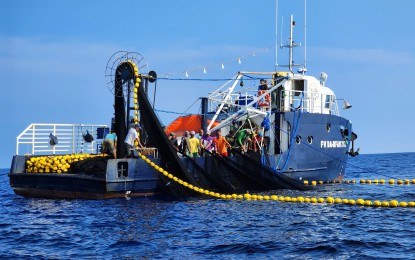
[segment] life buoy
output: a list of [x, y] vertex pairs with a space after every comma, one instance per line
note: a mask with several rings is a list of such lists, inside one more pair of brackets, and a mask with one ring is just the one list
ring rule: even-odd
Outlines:
[[[259, 100], [258, 101], [258, 105], [262, 107], [267, 106], [271, 105], [270, 104], [270, 95], [269, 93], [264, 96], [264, 97]], [[259, 96], [263, 95], [266, 91], [267, 90], [259, 90], [258, 92], [258, 96]]]

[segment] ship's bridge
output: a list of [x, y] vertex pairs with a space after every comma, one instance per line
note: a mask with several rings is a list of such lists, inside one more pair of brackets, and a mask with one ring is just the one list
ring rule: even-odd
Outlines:
[[[272, 93], [272, 106], [282, 112], [291, 111], [295, 109], [300, 109], [304, 112], [339, 115], [339, 113], [335, 95], [333, 91], [324, 85], [324, 81], [318, 81], [315, 77], [298, 74], [287, 74], [287, 80]], [[275, 75], [281, 76], [282, 72]]]
[[[215, 130], [228, 125], [235, 121], [244, 121], [249, 117], [251, 119], [258, 116], [263, 117], [273, 112], [286, 112], [299, 111], [307, 113], [339, 115], [339, 111], [334, 92], [329, 88], [325, 86], [325, 79], [319, 80], [312, 76], [308, 76], [301, 74], [295, 74], [288, 72], [239, 72], [237, 76], [217, 90], [209, 94], [209, 103], [207, 111], [215, 115], [210, 122], [221, 121], [220, 125], [211, 128], [213, 123], [208, 126], [208, 129]], [[247, 85], [243, 84], [243, 77], [252, 79], [261, 77], [268, 78], [272, 78], [271, 84], [267, 86], [267, 90], [259, 90], [257, 85]], [[241, 86], [236, 90], [237, 85]]]

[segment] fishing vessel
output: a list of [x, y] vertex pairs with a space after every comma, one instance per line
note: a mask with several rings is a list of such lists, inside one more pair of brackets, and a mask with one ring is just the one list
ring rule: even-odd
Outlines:
[[[288, 71], [254, 72], [250, 71], [238, 72], [235, 77], [202, 99], [200, 115], [183, 116], [165, 128], [160, 121], [148, 97], [148, 88], [158, 80], [155, 71], [143, 72], [141, 66], [143, 58], [140, 54], [132, 52], [117, 52], [108, 61], [106, 75], [109, 79], [110, 90], [114, 95], [114, 117], [111, 121], [111, 126], [75, 124], [68, 125], [48, 124], [32, 124], [17, 137], [17, 154], [13, 159], [9, 176], [11, 186], [16, 194], [26, 197], [103, 199], [108, 198], [156, 195], [184, 198], [198, 195], [220, 197], [251, 192], [261, 192], [279, 189], [291, 189], [306, 190], [312, 188], [307, 182], [340, 182], [345, 176], [347, 157], [359, 154], [354, 149], [354, 142], [357, 136], [352, 130], [352, 121], [340, 116], [336, 94], [326, 85], [327, 75], [321, 72], [320, 78], [306, 75], [305, 66], [295, 72], [292, 57], [293, 42], [291, 25], [290, 40], [287, 46], [290, 50]], [[172, 130], [181, 135], [185, 131], [197, 131], [201, 129], [214, 135], [220, 133], [239, 139], [238, 133], [245, 131], [245, 137], [230, 145], [228, 157], [212, 150], [202, 150], [201, 156], [191, 156], [188, 152], [179, 153], [167, 136]], [[146, 148], [135, 148], [135, 156], [127, 158], [127, 151], [124, 141], [129, 128], [138, 123], [142, 125], [140, 137]], [[114, 130], [118, 137], [117, 142], [116, 159], [101, 152], [100, 147], [110, 128]], [[177, 124], [188, 120], [198, 121], [181, 128]], [[21, 145], [30, 147], [24, 155], [18, 155]], [[260, 82], [261, 78], [270, 84], [245, 84], [245, 82]], [[345, 109], [351, 106], [345, 101]]]
[[[236, 133], [242, 129], [248, 129], [254, 133], [252, 141], [258, 152], [254, 153], [240, 150], [233, 153], [240, 155], [241, 153], [250, 154], [251, 158], [256, 156], [261, 164], [276, 174], [280, 174], [297, 181], [310, 180], [329, 182], [341, 181], [344, 177], [347, 159], [348, 156], [355, 156], [359, 154], [359, 149], [355, 150], [353, 145], [358, 136], [353, 132], [351, 121], [341, 116], [338, 101], [343, 101], [343, 109], [348, 109], [352, 107], [346, 100], [337, 98], [333, 90], [326, 85], [327, 74], [322, 72], [319, 78], [306, 75], [307, 70], [304, 65], [294, 73], [293, 48], [299, 45], [293, 42], [293, 27], [295, 23], [291, 15], [290, 22], [290, 37], [287, 45], [281, 47], [289, 47], [289, 62], [286, 71], [258, 72], [239, 71], [234, 79], [228, 82], [202, 100], [202, 124], [206, 124], [206, 129], [212, 132], [221, 131], [223, 135], [230, 132]], [[167, 131], [183, 131], [174, 121]], [[253, 80], [259, 82], [268, 80], [271, 84], [244, 84]], [[255, 139], [255, 135], [260, 135], [261, 139]], [[186, 116], [179, 119], [185, 122]], [[181, 122], [185, 127], [190, 124]], [[196, 127], [190, 130], [198, 131]], [[189, 120], [194, 120], [191, 115]]]

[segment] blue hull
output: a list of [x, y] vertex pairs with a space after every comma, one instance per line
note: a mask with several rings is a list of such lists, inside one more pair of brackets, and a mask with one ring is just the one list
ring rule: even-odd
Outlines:
[[[342, 180], [345, 174], [347, 160], [350, 142], [349, 142], [352, 131], [350, 121], [344, 118], [335, 115], [323, 114], [301, 113], [301, 115], [292, 113], [283, 113], [284, 119], [294, 126], [298, 123], [298, 128], [287, 151], [279, 155], [275, 155], [271, 157], [271, 166], [277, 171], [297, 180], [322, 181], [333, 181]], [[301, 138], [299, 144], [295, 138], [297, 135]]]

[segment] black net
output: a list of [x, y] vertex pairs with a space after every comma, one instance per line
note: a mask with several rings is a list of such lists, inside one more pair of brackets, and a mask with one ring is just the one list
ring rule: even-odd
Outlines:
[[115, 133], [117, 134], [117, 158], [124, 158], [126, 154], [125, 146], [124, 141], [127, 134], [126, 117], [125, 105], [125, 100], [123, 88], [123, 83], [125, 79], [123, 79], [123, 73], [126, 78], [124, 71], [128, 71], [129, 75], [128, 78], [131, 78], [133, 74], [133, 70], [129, 63], [123, 63], [117, 67], [115, 78], [114, 106], [115, 113], [114, 126]]
[[254, 152], [247, 154], [241, 153], [238, 149], [233, 149], [233, 152], [239, 156], [233, 157], [234, 161], [232, 162], [244, 169], [244, 173], [254, 178], [259, 182], [264, 184], [270, 189], [283, 189], [302, 190], [306, 190], [311, 188], [300, 183], [282, 174], [277, 173], [267, 166], [267, 161], [269, 164], [269, 159], [265, 160], [265, 165], [262, 164], [261, 159], [259, 154]]
[[[147, 144], [157, 148], [161, 158], [162, 158], [161, 167], [171, 173], [178, 178], [193, 185], [204, 188], [208, 188], [207, 181], [202, 174], [197, 175], [198, 180], [191, 174], [177, 154], [176, 150], [171, 143], [164, 131], [150, 103], [147, 98], [144, 88], [140, 87], [138, 92], [138, 96], [140, 111], [140, 116], [141, 122], [148, 136], [149, 143]], [[184, 196], [189, 195], [196, 195], [193, 191], [182, 187], [172, 182], [171, 185], [166, 186], [171, 193]], [[167, 179], [163, 174], [159, 174], [160, 178], [164, 179], [166, 183], [170, 183], [170, 179]]]
[[92, 158], [88, 158], [84, 160], [76, 162], [71, 163], [71, 170], [70, 168], [71, 173], [82, 173], [99, 177], [105, 177], [106, 175], [106, 170], [107, 164], [109, 157], [103, 157], [100, 156]]
[[248, 173], [247, 173], [245, 169], [236, 164], [227, 157], [226, 158], [219, 155], [210, 153], [211, 152], [206, 151], [207, 157], [210, 163], [205, 164], [207, 169], [206, 171], [213, 176], [216, 180], [220, 181], [220, 184], [223, 191], [230, 192], [242, 192], [244, 193], [248, 191], [259, 191], [266, 190], [266, 186], [262, 183], [259, 182]]

